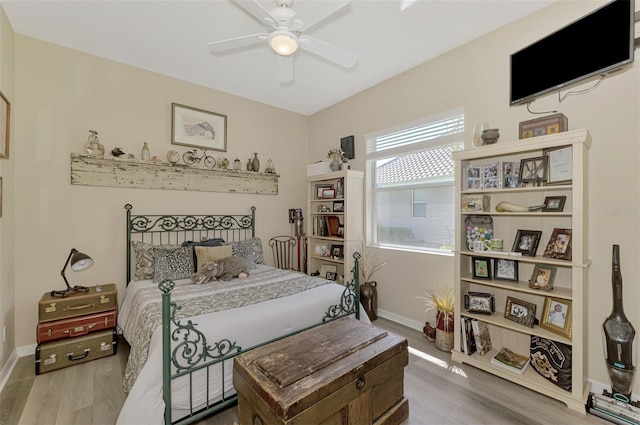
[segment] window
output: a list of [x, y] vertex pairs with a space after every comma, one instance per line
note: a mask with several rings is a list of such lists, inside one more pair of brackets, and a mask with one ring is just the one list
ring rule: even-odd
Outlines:
[[452, 151], [463, 149], [464, 115], [461, 109], [449, 112], [367, 136], [367, 236], [367, 242], [372, 245], [426, 251], [449, 252], [453, 249], [454, 225], [454, 165], [451, 155]]

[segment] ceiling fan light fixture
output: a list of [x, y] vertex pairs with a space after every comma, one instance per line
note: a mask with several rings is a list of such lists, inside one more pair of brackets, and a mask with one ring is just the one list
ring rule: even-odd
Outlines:
[[296, 35], [288, 31], [277, 30], [270, 33], [268, 42], [271, 48], [277, 53], [283, 56], [288, 56], [296, 52], [299, 46], [299, 41]]

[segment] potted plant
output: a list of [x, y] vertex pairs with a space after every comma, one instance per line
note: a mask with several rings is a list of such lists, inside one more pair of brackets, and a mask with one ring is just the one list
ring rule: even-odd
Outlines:
[[364, 282], [360, 287], [361, 302], [371, 321], [377, 320], [377, 282], [372, 280], [374, 274], [387, 264], [389, 260], [381, 260], [379, 257], [379, 251], [367, 246], [364, 240], [361, 241], [361, 256], [359, 264], [359, 270]]
[[[425, 303], [426, 309], [425, 311], [436, 310], [435, 344], [437, 348], [443, 351], [450, 351], [453, 349], [454, 335], [454, 321], [455, 293], [452, 287], [445, 287], [430, 291], [425, 291], [425, 296], [417, 297]], [[425, 337], [434, 337], [432, 328], [427, 321], [424, 328]]]

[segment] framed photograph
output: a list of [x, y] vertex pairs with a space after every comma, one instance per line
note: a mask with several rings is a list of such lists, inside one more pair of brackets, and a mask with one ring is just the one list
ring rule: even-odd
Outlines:
[[335, 281], [337, 276], [337, 273], [333, 272], [327, 272], [325, 278], [328, 280]]
[[336, 237], [344, 237], [344, 225], [340, 224], [339, 224], [337, 231]]
[[549, 297], [545, 298], [540, 327], [567, 338], [571, 338], [572, 328], [572, 304], [571, 300]]
[[530, 328], [534, 327], [535, 322], [536, 304], [531, 303], [508, 296], [506, 302], [504, 317], [515, 322]]
[[495, 313], [495, 299], [493, 294], [489, 293], [477, 292], [473, 292], [467, 291], [464, 295], [464, 304], [465, 312], [469, 313], [484, 314], [490, 315]]
[[332, 188], [326, 188], [322, 190], [322, 194], [321, 198], [324, 199], [334, 199], [336, 196], [336, 190]]
[[519, 252], [524, 255], [531, 256], [535, 256], [539, 242], [542, 233], [541, 231], [525, 230], [518, 230], [515, 238], [513, 246], [511, 252]]
[[480, 190], [483, 188], [482, 181], [482, 167], [478, 166], [474, 166], [470, 165], [471, 166], [466, 167], [466, 171], [465, 190]]
[[548, 156], [548, 169], [547, 184], [552, 185], [567, 184], [571, 184], [572, 180], [572, 146], [566, 146], [552, 149], [543, 149], [543, 155]]
[[333, 202], [333, 211], [336, 212], [343, 212], [344, 210], [344, 202], [342, 201], [337, 201]]
[[484, 257], [472, 257], [472, 275], [474, 279], [491, 279], [491, 265], [490, 258]]
[[553, 283], [557, 270], [558, 269], [554, 266], [546, 264], [536, 264], [532, 273], [531, 277], [529, 281], [529, 287], [533, 289], [541, 289], [549, 291], [553, 290]]
[[542, 156], [540, 157], [522, 159], [520, 163], [520, 182], [526, 184], [530, 183], [534, 185], [542, 185], [547, 180], [547, 170], [548, 156]]
[[316, 190], [316, 199], [323, 199], [323, 191], [326, 189], [332, 189], [335, 187], [331, 184], [318, 184], [315, 186]]
[[354, 142], [354, 137], [353, 135], [341, 138], [341, 149], [343, 152], [345, 157], [349, 159], [354, 159], [355, 157]]
[[502, 162], [503, 188], [517, 188], [520, 186], [519, 173], [519, 162]]
[[566, 201], [567, 196], [546, 196], [544, 202], [544, 206], [542, 209], [543, 212], [562, 212]]
[[571, 229], [555, 228], [550, 238], [543, 255], [545, 257], [570, 261], [572, 258], [572, 252], [571, 245], [572, 233]]
[[10, 117], [11, 105], [9, 101], [1, 91], [0, 94], [0, 158], [9, 159], [10, 130]]
[[331, 248], [331, 256], [337, 259], [339, 259], [343, 258], [343, 245], [332, 245]]
[[323, 257], [329, 257], [330, 255], [330, 251], [328, 246], [323, 244], [316, 244], [314, 248], [314, 251], [315, 255]]
[[518, 281], [518, 261], [509, 259], [497, 258], [494, 261], [494, 279], [508, 280], [513, 281]]
[[227, 116], [220, 114], [200, 109], [174, 103], [172, 103], [172, 144], [226, 152], [227, 150]]
[[[324, 264], [321, 266], [320, 273], [320, 277], [327, 278], [327, 273], [332, 273], [335, 275], [337, 272], [337, 267], [334, 265]], [[332, 280], [335, 280], [335, 276], [334, 279]]]

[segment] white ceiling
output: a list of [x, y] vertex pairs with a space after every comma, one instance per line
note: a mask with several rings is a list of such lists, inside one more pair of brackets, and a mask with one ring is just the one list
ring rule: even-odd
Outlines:
[[[0, 0], [15, 32], [243, 97], [306, 115], [312, 114], [500, 27], [549, 5], [558, 0], [352, 0], [349, 5], [314, 26], [305, 33], [358, 54], [358, 61], [352, 69], [346, 69], [301, 50], [294, 54], [294, 81], [285, 85], [278, 82], [275, 53], [265, 44], [246, 48], [216, 56], [209, 53], [206, 43], [265, 31], [264, 25], [231, 0], [147, 0], [143, 1], [53, 0]], [[275, 0], [258, 0], [269, 11], [276, 6]], [[301, 9], [309, 0], [296, 0], [293, 9]]]

